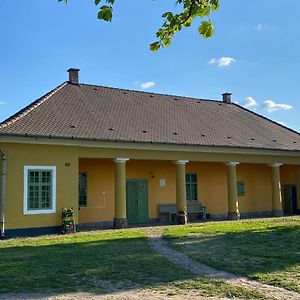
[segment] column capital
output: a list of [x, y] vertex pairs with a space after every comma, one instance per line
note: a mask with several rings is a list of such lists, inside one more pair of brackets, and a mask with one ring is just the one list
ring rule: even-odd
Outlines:
[[278, 168], [284, 164], [277, 162], [275, 163], [267, 165], [271, 167], [274, 168]]
[[234, 167], [240, 164], [238, 163], [240, 162], [229, 162], [225, 164], [228, 166], [234, 166]]
[[125, 163], [130, 160], [129, 159], [129, 158], [115, 158], [113, 161], [116, 163]]
[[180, 165], [184, 165], [190, 161], [186, 160], [177, 160], [176, 162], [175, 160], [175, 164]]

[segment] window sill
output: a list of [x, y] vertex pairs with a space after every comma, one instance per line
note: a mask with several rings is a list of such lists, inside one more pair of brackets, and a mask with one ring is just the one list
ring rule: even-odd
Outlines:
[[54, 214], [57, 212], [53, 209], [49, 210], [26, 210], [24, 211], [24, 215], [33, 215], [48, 214]]

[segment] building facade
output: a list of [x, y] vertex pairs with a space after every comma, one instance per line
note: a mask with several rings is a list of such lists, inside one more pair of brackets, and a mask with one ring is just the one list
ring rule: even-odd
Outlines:
[[223, 101], [205, 100], [116, 89], [78, 83], [78, 69], [69, 69], [69, 80], [0, 124], [0, 160], [2, 168], [1, 186], [2, 236], [33, 235], [60, 231], [62, 209], [72, 207], [75, 212], [76, 223], [83, 227], [121, 227], [158, 222], [167, 218], [158, 208], [163, 204], [170, 204], [178, 212], [187, 214], [188, 219], [195, 217], [188, 213], [188, 203], [196, 203], [205, 208], [205, 217], [213, 219], [236, 219], [253, 216], [295, 214], [300, 213], [300, 137], [298, 133], [247, 110], [231, 102], [231, 94], [223, 94]]

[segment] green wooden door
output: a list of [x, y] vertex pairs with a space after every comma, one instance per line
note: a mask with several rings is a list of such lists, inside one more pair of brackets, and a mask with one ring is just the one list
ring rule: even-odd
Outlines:
[[147, 180], [127, 180], [126, 187], [127, 214], [128, 224], [139, 224], [148, 222], [148, 197]]

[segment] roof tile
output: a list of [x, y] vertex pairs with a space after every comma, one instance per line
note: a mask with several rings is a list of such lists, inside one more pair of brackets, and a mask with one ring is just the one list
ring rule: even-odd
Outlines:
[[0, 124], [0, 135], [13, 135], [48, 136], [66, 138], [115, 141], [126, 141], [197, 145], [234, 147], [300, 151], [300, 137], [298, 133], [239, 106], [235, 104], [227, 104], [218, 101], [197, 99], [104, 87], [84, 84], [76, 85], [68, 83], [63, 84]]

